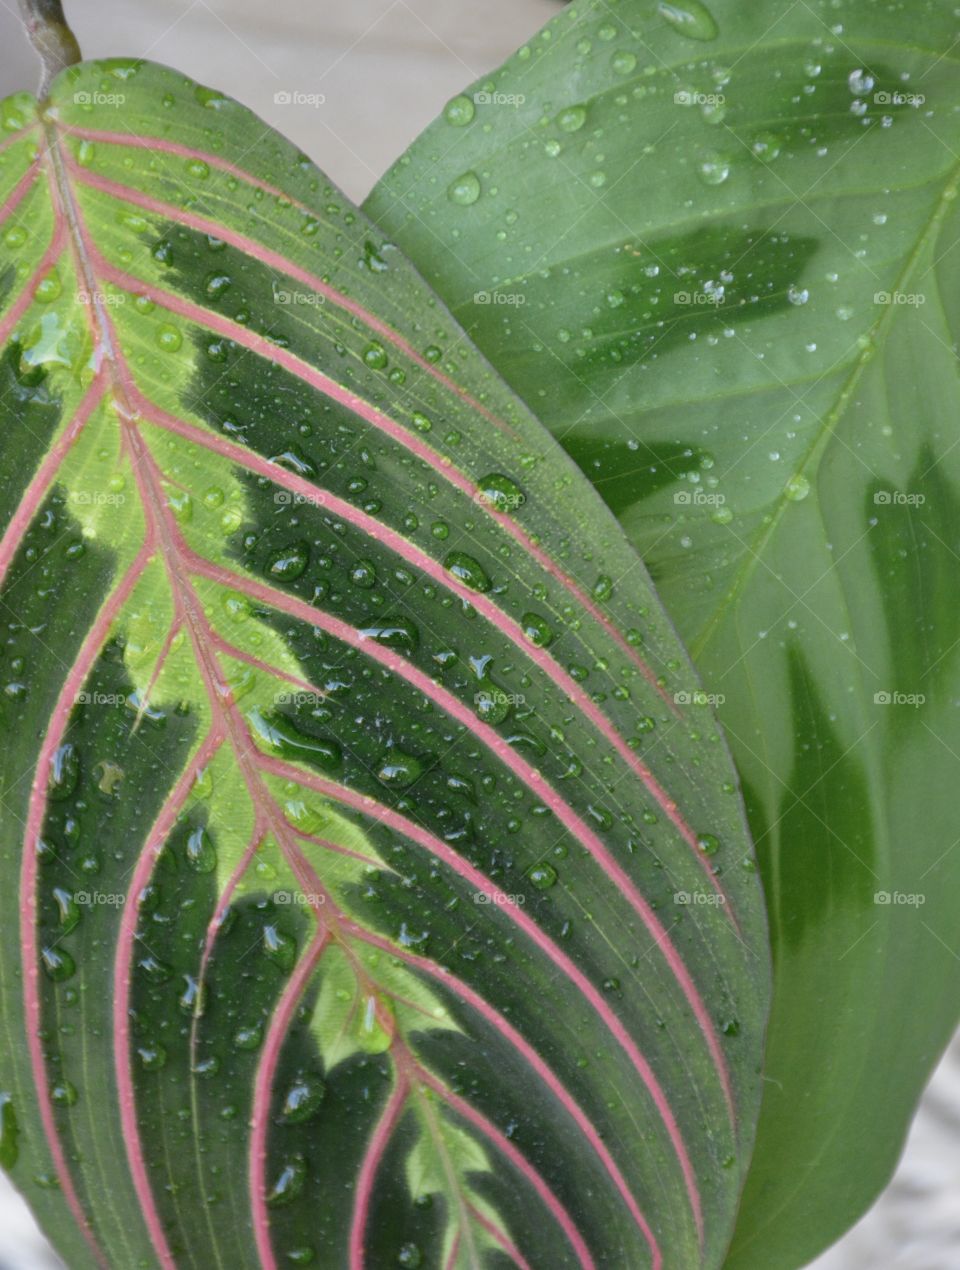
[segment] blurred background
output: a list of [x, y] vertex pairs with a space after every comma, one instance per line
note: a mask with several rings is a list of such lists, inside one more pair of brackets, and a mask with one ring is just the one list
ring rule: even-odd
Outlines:
[[[289, 0], [267, 7], [262, 0], [85, 0], [65, 0], [68, 17], [86, 56], [135, 55], [165, 63], [235, 96], [298, 144], [354, 200], [359, 202], [389, 165], [463, 86], [500, 63], [557, 11], [557, 0], [352, 0]], [[960, 1248], [960, 1042], [956, 1042], [935, 1076], [918, 1114], [899, 1169], [888, 1190], [854, 1230], [812, 1266], [810, 1270], [959, 1270]], [[0, 1270], [56, 1270], [61, 1265], [38, 1232], [27, 1208], [0, 1173]], [[37, 71], [33, 55], [20, 30], [14, 0], [0, 0], [0, 95], [35, 86]]]

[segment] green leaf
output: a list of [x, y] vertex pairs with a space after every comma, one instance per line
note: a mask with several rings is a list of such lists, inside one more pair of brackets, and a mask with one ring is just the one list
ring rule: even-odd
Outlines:
[[732, 765], [711, 714], [684, 703], [698, 683], [633, 551], [587, 482], [493, 374], [409, 265], [303, 156], [238, 105], [157, 65], [114, 60], [65, 71], [40, 109], [25, 95], [2, 104], [2, 428], [3, 795], [0, 989], [4, 1024], [1, 1157], [72, 1265], [493, 1266], [720, 1265], [754, 1131], [768, 976], [762, 903]]
[[[592, 479], [640, 551], [720, 710], [744, 783], [765, 877], [776, 968], [764, 1104], [732, 1265], [774, 1267], [804, 1264], [865, 1209], [890, 1174], [925, 1078], [957, 1022], [959, 862], [953, 795], [960, 736], [957, 634], [960, 452], [956, 447], [958, 309], [958, 20], [953, 4], [767, 3], [654, 3], [575, 3], [502, 68], [458, 97], [376, 188], [367, 209], [419, 267], [503, 376], [543, 420]], [[467, 172], [477, 176], [477, 199], [462, 205]]]

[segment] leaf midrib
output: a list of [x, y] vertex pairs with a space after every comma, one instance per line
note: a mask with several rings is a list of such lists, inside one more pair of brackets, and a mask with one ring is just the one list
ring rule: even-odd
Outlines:
[[[804, 457], [795, 470], [795, 476], [811, 473], [844, 420], [846, 406], [867, 366], [881, 355], [887, 336], [884, 330], [893, 326], [900, 315], [897, 305], [888, 305], [865, 335], [867, 342], [840, 388], [832, 408], [827, 412]], [[741, 598], [759, 563], [761, 553], [779, 527], [784, 514], [793, 503], [782, 489], [772, 504], [773, 510], [766, 522], [747, 548], [748, 554], [736, 578], [699, 634], [690, 641], [689, 647], [695, 662], [699, 663], [705, 649], [714, 637], [731, 606]], [[955, 197], [960, 179], [960, 159], [953, 169], [930, 216], [924, 224], [913, 249], [891, 290], [896, 293], [904, 289], [932, 235]], [[811, 495], [817, 498], [817, 492], [812, 487]]]

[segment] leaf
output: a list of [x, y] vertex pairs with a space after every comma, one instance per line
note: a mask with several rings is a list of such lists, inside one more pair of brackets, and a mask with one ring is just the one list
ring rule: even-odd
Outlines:
[[[960, 894], [954, 789], [960, 737], [956, 615], [958, 602], [957, 302], [957, 11], [946, 3], [883, 6], [861, 3], [660, 4], [575, 3], [501, 69], [458, 96], [373, 192], [367, 209], [435, 287], [483, 351], [592, 478], [640, 551], [719, 709], [743, 779], [765, 878], [776, 970], [763, 1111], [732, 1266], [803, 1265], [861, 1213], [890, 1175], [924, 1080], [957, 1022], [958, 952], [955, 915]], [[469, 207], [458, 202], [467, 171], [477, 175], [480, 193]]]
[[3, 210], [3, 611], [6, 624], [2, 844], [3, 1158], [72, 1265], [544, 1266], [720, 1264], [755, 1124], [767, 978], [763, 909], [730, 760], [709, 712], [682, 705], [697, 681], [636, 557], [588, 484], [483, 362], [410, 266], [302, 155], [237, 104], [156, 65], [113, 60], [67, 70], [40, 111], [26, 95], [4, 102], [0, 206]]

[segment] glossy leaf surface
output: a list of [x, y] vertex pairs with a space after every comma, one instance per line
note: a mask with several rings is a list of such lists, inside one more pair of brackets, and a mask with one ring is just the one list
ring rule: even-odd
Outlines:
[[483, 362], [415, 273], [304, 157], [238, 105], [156, 65], [110, 61], [66, 71], [39, 110], [27, 95], [3, 103], [0, 153], [4, 674], [2, 870], [3, 1158], [72, 1266], [602, 1266], [719, 1265], [728, 1241], [755, 1119], [767, 979], [764, 914], [730, 759], [710, 714], [685, 704], [697, 681], [635, 555], [589, 484]]
[[946, 3], [656, 3], [575, 3], [490, 79], [464, 90], [379, 185], [367, 208], [430, 280], [497, 368], [589, 474], [638, 547], [714, 698], [743, 778], [766, 883], [776, 965], [775, 1000], [758, 1145], [731, 1264], [746, 1268], [802, 1265], [860, 1214], [890, 1174], [922, 1085], [958, 1019], [960, 867], [954, 797], [960, 749], [957, 568], [960, 548], [957, 352], [960, 129], [956, 7]]

